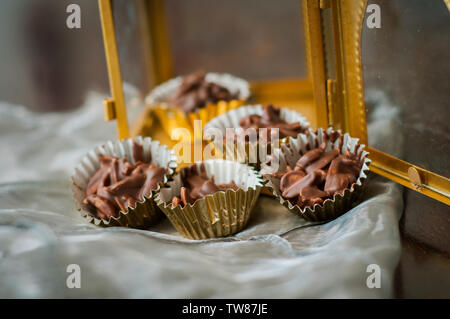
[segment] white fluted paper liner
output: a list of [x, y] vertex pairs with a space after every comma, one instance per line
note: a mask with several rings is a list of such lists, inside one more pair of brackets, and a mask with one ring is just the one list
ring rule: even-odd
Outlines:
[[[357, 202], [363, 184], [367, 177], [370, 161], [368, 157], [368, 152], [364, 150], [365, 145], [359, 144], [359, 139], [350, 137], [348, 133], [344, 134], [333, 143], [326, 139], [326, 135], [331, 134], [334, 130], [330, 127], [325, 132], [321, 128], [314, 132], [310, 128], [308, 134], [301, 134], [295, 139], [290, 139], [288, 144], [282, 145], [280, 149], [276, 149], [262, 165], [260, 173], [267, 182], [266, 187], [272, 188], [273, 194], [278, 200], [292, 212], [310, 221], [325, 221], [334, 219], [341, 215], [353, 207]], [[280, 179], [274, 178], [271, 174], [278, 172], [286, 172], [286, 166], [295, 167], [296, 163], [304, 153], [320, 146], [326, 140], [326, 151], [336, 148], [340, 148], [342, 155], [348, 150], [352, 153], [357, 154], [361, 164], [361, 170], [356, 182], [342, 193], [337, 193], [331, 198], [324, 201], [322, 205], [316, 204], [312, 207], [306, 207], [302, 209], [298, 206], [285, 199], [281, 196], [280, 183]]]
[[[213, 129], [219, 129], [221, 133], [225, 136], [227, 128], [240, 128], [239, 124], [242, 119], [248, 116], [257, 114], [261, 116], [264, 114], [264, 110], [263, 106], [258, 104], [259, 105], [247, 105], [236, 108], [214, 118], [205, 125], [204, 132], [207, 133], [208, 131], [213, 132]], [[288, 123], [295, 123], [299, 122], [303, 129], [307, 129], [310, 125], [305, 116], [293, 110], [281, 107], [280, 110], [280, 118]], [[256, 145], [251, 148], [247, 146], [245, 149], [246, 154], [241, 154], [236, 151], [230, 152], [230, 149], [226, 149], [224, 144], [225, 153], [228, 159], [236, 159], [241, 162], [249, 163], [250, 154], [250, 150], [258, 152]], [[260, 163], [266, 161], [266, 152], [260, 153], [262, 154], [257, 153], [257, 159], [256, 163], [250, 163], [251, 164], [255, 164], [257, 168]], [[279, 141], [283, 143], [288, 139], [283, 139]]]
[[[248, 82], [240, 78], [233, 76], [229, 74], [207, 73], [205, 77], [205, 81], [214, 83], [223, 87], [229, 90], [231, 94], [235, 95], [241, 100], [247, 100], [250, 96], [250, 91]], [[171, 97], [181, 84], [183, 79], [182, 75], [175, 78], [165, 82], [159, 85], [152, 90], [145, 100], [147, 104], [165, 104], [167, 99]]]
[[184, 208], [180, 205], [173, 207], [171, 203], [174, 196], [180, 196], [181, 186], [182, 188], [181, 174], [177, 174], [172, 181], [160, 190], [155, 199], [158, 205], [179, 233], [188, 238], [197, 239], [213, 238], [227, 236], [239, 232], [246, 226], [253, 208], [258, 198], [263, 184], [261, 176], [254, 171], [251, 167], [240, 163], [218, 159], [214, 159], [194, 164], [199, 171], [203, 163], [208, 177], [214, 176], [215, 183], [220, 184], [227, 184], [234, 181], [239, 188], [237, 191], [230, 189], [214, 193], [196, 201], [193, 205], [187, 204]]
[[[108, 220], [100, 219], [95, 217], [95, 212], [90, 210], [91, 208], [82, 202], [86, 196], [86, 188], [91, 177], [96, 173], [100, 166], [99, 155], [106, 155], [126, 159], [131, 163], [135, 164], [132, 157], [132, 138], [121, 140], [109, 141], [102, 145], [97, 147], [86, 154], [76, 168], [72, 178], [72, 187], [73, 195], [76, 205], [82, 216], [95, 225], [106, 227], [113, 226], [120, 226], [136, 228], [145, 228], [151, 225], [159, 219], [161, 213], [154, 201], [154, 196], [160, 190], [161, 185], [156, 189], [152, 191], [148, 197], [144, 197], [143, 201], [136, 202], [135, 207], [128, 207], [126, 212], [120, 211], [119, 217], [112, 217]], [[151, 153], [151, 161], [159, 166], [168, 168], [169, 172], [164, 177], [163, 183], [167, 183], [169, 176], [173, 173], [176, 168], [176, 158], [172, 150], [170, 150], [164, 145], [160, 145], [159, 141], [152, 140], [150, 137], [144, 137], [139, 136], [134, 138], [137, 143], [143, 145], [146, 162], [149, 162]]]
[[178, 128], [187, 128], [192, 134], [195, 130], [195, 121], [201, 121], [202, 127], [210, 120], [218, 115], [222, 114], [243, 104], [250, 96], [249, 83], [244, 80], [228, 74], [207, 73], [205, 77], [206, 81], [212, 82], [228, 89], [232, 94], [236, 94], [236, 98], [230, 101], [219, 101], [213, 104], [209, 103], [204, 107], [191, 112], [186, 113], [175, 106], [166, 104], [166, 99], [172, 96], [182, 82], [182, 77], [178, 77], [168, 81], [154, 88], [146, 98], [146, 102], [152, 110], [168, 135], [171, 136], [173, 131]]

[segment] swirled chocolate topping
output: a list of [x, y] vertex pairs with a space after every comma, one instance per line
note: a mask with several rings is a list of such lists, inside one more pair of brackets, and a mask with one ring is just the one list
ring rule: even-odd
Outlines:
[[[252, 128], [256, 130], [252, 132], [258, 134], [254, 140], [260, 139], [270, 142], [275, 135], [273, 134], [275, 133], [274, 129], [278, 129], [278, 137], [281, 139], [287, 137], [296, 137], [297, 135], [306, 131], [306, 128], [302, 127], [299, 122], [292, 123], [288, 123], [280, 118], [280, 109], [273, 106], [274, 105], [268, 105], [264, 106], [264, 110], [262, 116], [255, 114], [250, 115], [242, 119], [239, 124], [244, 130], [244, 134], [246, 134], [245, 130]], [[267, 135], [259, 133], [259, 128], [267, 128]], [[247, 131], [247, 134], [251, 132]]]
[[182, 205], [183, 207], [188, 204], [194, 204], [198, 200], [208, 195], [213, 194], [219, 191], [224, 191], [228, 189], [238, 190], [239, 188], [233, 181], [228, 184], [216, 184], [214, 180], [214, 175], [210, 178], [207, 176], [205, 167], [202, 163], [200, 167], [200, 172], [196, 165], [192, 165], [184, 169], [180, 173], [183, 186], [181, 188], [180, 196], [173, 197], [172, 202], [172, 206]]
[[149, 196], [152, 190], [156, 189], [159, 183], [163, 182], [167, 169], [158, 166], [153, 163], [145, 163], [145, 159], [143, 146], [133, 141], [132, 155], [135, 164], [130, 163], [126, 159], [103, 155], [99, 157], [100, 163], [100, 167], [96, 173], [90, 179], [86, 189], [86, 196], [83, 203], [90, 206], [96, 212], [96, 216], [101, 219], [108, 219], [111, 217], [118, 217], [120, 211], [126, 212], [128, 207], [134, 207], [137, 200], [138, 202]]
[[[292, 168], [288, 166], [286, 172], [278, 172], [272, 175], [280, 180], [280, 189], [282, 193], [282, 197], [288, 200], [294, 205], [298, 205], [300, 208], [311, 207], [317, 204], [321, 204], [327, 199], [338, 193], [341, 193], [355, 183], [360, 173], [361, 165], [357, 155], [348, 151], [344, 154], [340, 154], [340, 150], [336, 148], [329, 151], [325, 151], [326, 144], [324, 143], [319, 147], [311, 150], [306, 153], [296, 162], [296, 166]], [[327, 138], [331, 140], [336, 140], [337, 136], [333, 135]]]
[[166, 102], [171, 105], [177, 106], [183, 111], [187, 113], [196, 111], [196, 110], [204, 107], [209, 103], [216, 103], [219, 101], [229, 101], [237, 98], [237, 96], [233, 95], [229, 90], [217, 84], [211, 82], [207, 82], [205, 79], [206, 73], [199, 71], [183, 77], [182, 83], [171, 97]]

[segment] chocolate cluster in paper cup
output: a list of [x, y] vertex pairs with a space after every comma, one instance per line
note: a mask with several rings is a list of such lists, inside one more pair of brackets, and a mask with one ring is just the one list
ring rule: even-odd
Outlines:
[[[358, 143], [359, 139], [350, 137], [349, 133], [343, 134], [330, 128], [326, 130], [320, 129], [316, 131], [309, 130], [307, 134], [301, 134], [295, 139], [290, 139], [287, 144], [282, 145], [280, 149], [276, 149], [263, 164], [260, 172], [266, 182], [266, 186], [272, 190], [274, 196], [291, 212], [310, 221], [325, 221], [335, 219], [353, 207], [357, 203], [363, 184], [367, 177], [370, 161], [368, 157], [368, 152], [364, 150], [365, 146]], [[282, 196], [282, 192], [280, 188], [280, 179], [273, 175], [274, 174], [287, 171], [288, 167], [294, 168], [301, 157], [309, 151], [320, 147], [322, 145], [326, 145], [324, 151], [327, 152], [333, 149], [338, 149], [340, 154], [344, 154], [348, 151], [353, 154], [359, 163], [360, 170], [355, 182], [340, 192], [335, 193], [326, 198], [323, 202], [301, 208]]]
[[[184, 168], [162, 189], [156, 197], [157, 204], [180, 234], [191, 239], [201, 239], [222, 237], [234, 234], [244, 229], [260, 194], [262, 183], [262, 177], [250, 167], [244, 164], [220, 159], [214, 159], [194, 164]], [[193, 204], [179, 205], [173, 206], [172, 201], [174, 197], [179, 197], [183, 186], [182, 177], [187, 171], [195, 169], [198, 173], [205, 169], [207, 178], [214, 178], [215, 183], [226, 184], [233, 182], [239, 187], [237, 190], [231, 189], [216, 192], [196, 200]]]
[[250, 98], [250, 91], [248, 82], [240, 78], [228, 74], [210, 73], [206, 73], [204, 81], [216, 84], [228, 90], [236, 99], [228, 101], [220, 101], [208, 104], [204, 107], [192, 112], [187, 113], [181, 110], [175, 105], [169, 105], [168, 101], [182, 84], [183, 80], [182, 76], [177, 77], [155, 87], [146, 98], [146, 104], [151, 106], [164, 129], [170, 135], [175, 128], [186, 128], [193, 132], [194, 130], [194, 120], [202, 120], [202, 126], [216, 116], [220, 114], [224, 113], [241, 105]]
[[[225, 155], [228, 160], [234, 160], [252, 165], [259, 169], [261, 163], [265, 161], [268, 154], [270, 154], [272, 148], [277, 148], [281, 144], [286, 142], [289, 138], [282, 138], [278, 140], [264, 145], [260, 142], [252, 143], [248, 142], [244, 143], [237, 142], [233, 147], [226, 147], [225, 142], [220, 146], [220, 140], [213, 140], [215, 146], [218, 151]], [[246, 105], [229, 111], [216, 117], [206, 124], [204, 130], [205, 137], [209, 138], [209, 134], [215, 134], [220, 132], [225, 137], [228, 129], [233, 128], [236, 133], [239, 134], [244, 132], [240, 125], [241, 120], [252, 115], [256, 115], [263, 116], [265, 107], [259, 104], [257, 105]], [[301, 131], [306, 131], [310, 125], [306, 118], [301, 114], [291, 109], [279, 107], [279, 118], [289, 124], [296, 123], [300, 123]]]
[[[103, 145], [97, 147], [86, 154], [77, 166], [72, 177], [72, 190], [76, 206], [82, 216], [95, 225], [104, 227], [117, 226], [136, 228], [146, 228], [157, 222], [162, 215], [154, 200], [155, 195], [159, 190], [163, 183], [166, 183], [173, 173], [176, 168], [176, 158], [172, 150], [170, 150], [164, 145], [160, 145], [159, 141], [155, 141], [148, 137], [143, 138], [139, 136], [138, 137], [107, 142]], [[133, 142], [137, 143], [142, 146], [146, 163], [153, 163], [160, 167], [166, 168], [167, 172], [164, 176], [163, 181], [156, 188], [151, 190], [149, 196], [144, 196], [141, 201], [136, 201], [133, 206], [129, 206], [124, 210], [120, 210], [118, 217], [111, 216], [107, 219], [102, 219], [97, 216], [95, 208], [83, 202], [86, 197], [86, 192], [90, 179], [100, 169], [100, 156], [109, 156], [117, 158], [123, 158], [132, 164], [136, 164], [133, 159]]]

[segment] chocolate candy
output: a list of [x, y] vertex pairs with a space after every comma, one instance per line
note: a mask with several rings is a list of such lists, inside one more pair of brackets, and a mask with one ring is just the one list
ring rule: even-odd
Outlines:
[[90, 206], [96, 212], [96, 216], [101, 219], [108, 219], [111, 217], [118, 217], [120, 211], [126, 212], [128, 207], [134, 207], [137, 200], [138, 202], [149, 196], [152, 190], [156, 189], [159, 183], [163, 182], [164, 176], [168, 171], [164, 168], [158, 166], [153, 163], [145, 163], [145, 158], [143, 146], [133, 141], [132, 154], [135, 165], [123, 158], [119, 158], [103, 155], [99, 157], [100, 163], [100, 167], [96, 173], [92, 176], [88, 183], [86, 190], [86, 197], [82, 203]]
[[228, 189], [238, 190], [239, 188], [233, 181], [228, 184], [216, 184], [214, 180], [214, 175], [210, 178], [207, 176], [205, 166], [202, 164], [199, 169], [196, 164], [183, 169], [180, 173], [183, 186], [182, 185], [179, 197], [175, 196], [172, 200], [172, 204], [174, 207], [178, 205], [184, 206], [188, 204], [194, 204], [197, 200], [220, 191], [224, 191]]
[[358, 162], [354, 156], [350, 153], [346, 153], [346, 155], [341, 155], [331, 162], [331, 164], [328, 170], [326, 181], [324, 189], [327, 193], [332, 194], [340, 192], [346, 188], [350, 185], [356, 182], [358, 176], [360, 171], [360, 167]]
[[[280, 109], [276, 108], [272, 105], [268, 105], [264, 107], [262, 116], [254, 114], [248, 116], [242, 119], [239, 124], [245, 131], [249, 128], [255, 129], [255, 133], [259, 135], [254, 138], [256, 139], [262, 139], [269, 142], [273, 139], [274, 133], [273, 129], [279, 129], [279, 138], [292, 137], [296, 137], [299, 133], [303, 133], [306, 129], [302, 127], [299, 122], [292, 123], [288, 123], [280, 118]], [[259, 133], [259, 128], [267, 128], [267, 136]]]
[[[345, 154], [340, 154], [340, 149], [336, 148], [329, 151], [325, 151], [326, 144], [324, 143], [319, 147], [311, 150], [304, 154], [296, 163], [294, 169], [287, 166], [286, 172], [278, 172], [272, 175], [274, 178], [280, 178], [280, 188], [282, 197], [289, 200], [294, 205], [298, 205], [300, 208], [311, 207], [317, 204], [322, 204], [328, 198], [332, 198], [336, 193], [341, 193], [355, 183], [360, 173], [361, 167], [357, 156], [347, 151]], [[326, 137], [331, 141], [335, 141], [339, 136], [334, 135]]]
[[229, 90], [221, 86], [211, 82], [207, 82], [205, 79], [206, 74], [201, 71], [190, 74], [184, 77], [182, 83], [171, 97], [165, 101], [169, 104], [177, 106], [183, 111], [187, 113], [196, 111], [196, 110], [204, 107], [209, 103], [216, 103], [220, 101], [229, 101], [237, 98], [237, 96], [233, 95]]

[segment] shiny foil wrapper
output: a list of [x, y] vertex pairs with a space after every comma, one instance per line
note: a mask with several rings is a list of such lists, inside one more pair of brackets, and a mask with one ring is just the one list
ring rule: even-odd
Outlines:
[[152, 225], [159, 220], [162, 215], [154, 200], [156, 194], [160, 189], [163, 183], [167, 182], [169, 178], [174, 172], [176, 168], [176, 158], [172, 150], [170, 150], [164, 145], [160, 145], [159, 141], [154, 141], [148, 137], [143, 138], [139, 136], [134, 138], [137, 143], [143, 145], [146, 161], [152, 155], [152, 162], [162, 167], [166, 167], [170, 170], [165, 176], [163, 181], [148, 197], [144, 197], [143, 201], [136, 203], [135, 207], [128, 206], [126, 212], [121, 210], [118, 217], [112, 217], [108, 220], [102, 219], [95, 217], [95, 210], [91, 210], [90, 206], [84, 204], [83, 201], [86, 195], [86, 188], [90, 179], [100, 167], [99, 156], [106, 155], [121, 158], [125, 158], [130, 162], [134, 164], [132, 157], [132, 143], [133, 139], [125, 139], [121, 141], [109, 141], [103, 145], [97, 147], [86, 154], [76, 168], [72, 178], [72, 190], [77, 209], [79, 210], [82, 217], [86, 218], [89, 222], [102, 227], [120, 226], [134, 228], [146, 228]]
[[[295, 167], [296, 163], [303, 154], [312, 149], [320, 146], [325, 139], [325, 133], [331, 133], [334, 129], [328, 128], [324, 133], [324, 129], [319, 129], [315, 132], [310, 129], [307, 134], [301, 134], [295, 139], [290, 139], [287, 144], [282, 145], [280, 149], [275, 150], [269, 158], [267, 162], [263, 163], [260, 173], [267, 183], [266, 187], [270, 188], [274, 196], [291, 212], [309, 221], [328, 221], [336, 218], [348, 211], [357, 203], [364, 183], [367, 178], [367, 174], [369, 170], [370, 160], [368, 157], [368, 152], [364, 150], [365, 145], [358, 144], [359, 139], [350, 137], [348, 133], [342, 135], [342, 139], [338, 138], [334, 143], [327, 141], [326, 151], [336, 148], [340, 148], [343, 155], [347, 150], [353, 153], [356, 149], [361, 165], [361, 170], [356, 182], [342, 193], [337, 193], [331, 199], [326, 199], [322, 205], [317, 204], [312, 207], [306, 207], [302, 209], [298, 206], [285, 199], [281, 195], [280, 184], [280, 180], [271, 176], [273, 173], [286, 171], [286, 166]], [[279, 161], [278, 167], [272, 163]]]
[[212, 194], [198, 200], [193, 205], [187, 204], [184, 208], [180, 205], [173, 207], [171, 201], [174, 196], [179, 196], [182, 185], [181, 179], [181, 175], [177, 174], [172, 181], [158, 193], [155, 199], [158, 205], [170, 221], [180, 234], [187, 238], [199, 240], [200, 239], [223, 237], [234, 234], [244, 229], [247, 223], [259, 196], [262, 186], [262, 178], [254, 169], [244, 164], [218, 159], [214, 159], [195, 164], [200, 171], [201, 163], [205, 165], [206, 172], [208, 177], [214, 176], [216, 183], [220, 184], [229, 183], [233, 181], [240, 187], [237, 191], [230, 189]]
[[[284, 138], [276, 142], [267, 144], [263, 146], [258, 143], [245, 143], [245, 145], [239, 143], [233, 144], [233, 148], [226, 148], [225, 143], [223, 146], [223, 152], [225, 159], [235, 160], [242, 163], [246, 163], [253, 166], [258, 170], [261, 164], [266, 161], [266, 156], [270, 153], [272, 148], [277, 148], [282, 144], [286, 143], [289, 138]], [[205, 125], [204, 132], [207, 132], [208, 130], [217, 129], [225, 136], [227, 128], [232, 128], [239, 129], [240, 127], [239, 123], [244, 118], [250, 115], [263, 115], [263, 105], [246, 105], [232, 110], [216, 117]], [[280, 107], [280, 118], [289, 123], [294, 123], [299, 122], [304, 129], [309, 128], [310, 124], [302, 114], [290, 109]], [[261, 147], [268, 149], [263, 151], [259, 154], [259, 148]]]
[[205, 79], [208, 82], [212, 82], [226, 88], [233, 94], [238, 94], [238, 99], [229, 101], [220, 101], [215, 104], [208, 104], [203, 108], [199, 109], [194, 112], [186, 113], [180, 110], [176, 106], [168, 105], [165, 101], [172, 96], [182, 82], [182, 77], [180, 76], [170, 80], [154, 88], [146, 98], [146, 104], [153, 106], [154, 112], [167, 134], [171, 136], [173, 130], [177, 128], [187, 128], [192, 134], [194, 131], [194, 121], [201, 120], [203, 126], [212, 119], [217, 116], [242, 105], [245, 101], [249, 99], [250, 95], [249, 85], [247, 81], [233, 76], [229, 74], [207, 73]]

